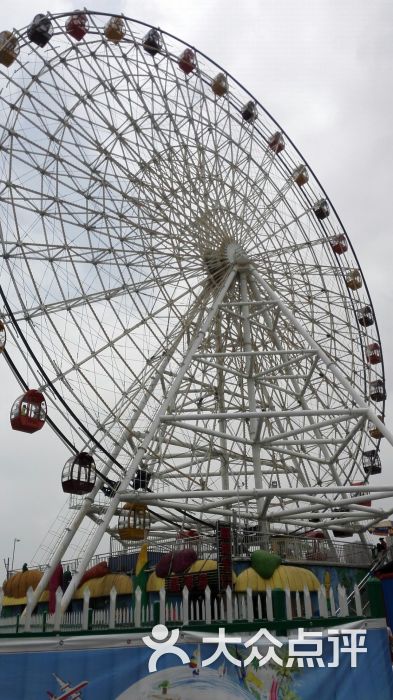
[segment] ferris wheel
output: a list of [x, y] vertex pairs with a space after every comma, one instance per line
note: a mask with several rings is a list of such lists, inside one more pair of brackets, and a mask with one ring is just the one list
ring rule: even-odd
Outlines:
[[0, 33], [1, 92], [0, 105], [1, 347], [24, 392], [12, 408], [11, 423], [15, 430], [34, 432], [49, 422], [71, 453], [62, 475], [63, 490], [79, 499], [73, 520], [36, 592], [38, 596], [86, 516], [97, 525], [73, 584], [74, 588], [104, 534], [132, 530], [127, 513], [149, 518], [151, 528], [195, 526], [210, 528], [217, 520], [235, 517], [245, 525], [291, 533], [314, 527], [361, 533], [384, 512], [364, 505], [370, 477], [380, 472], [379, 443], [384, 435], [393, 445], [393, 438], [384, 426], [385, 387], [381, 343], [368, 289], [347, 233], [316, 176], [284, 131], [255, 98], [217, 64], [171, 35], [126, 17], [84, 11], [71, 14], [38, 15], [25, 30]]

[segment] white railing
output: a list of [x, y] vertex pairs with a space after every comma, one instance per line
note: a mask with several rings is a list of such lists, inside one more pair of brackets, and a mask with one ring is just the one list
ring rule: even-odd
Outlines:
[[[234, 532], [232, 552], [234, 558], [248, 560], [253, 552], [259, 549], [266, 549], [281, 556], [282, 560], [286, 562], [318, 563], [350, 565], [363, 567], [371, 566], [373, 561], [372, 546], [365, 544], [313, 538], [267, 536], [253, 531]], [[161, 534], [150, 533], [148, 541], [149, 551], [162, 555], [180, 548], [191, 547], [195, 550], [199, 559], [217, 559], [217, 547], [215, 537], [199, 536], [195, 538], [186, 538], [180, 539], [173, 536], [165, 537]], [[113, 539], [111, 552], [96, 555], [91, 559], [90, 567], [102, 562], [109, 562], [128, 555], [138, 555], [140, 548], [140, 542], [123, 544]], [[69, 567], [71, 572], [75, 572], [78, 568], [81, 559], [63, 560], [63, 569]], [[40, 570], [45, 570], [47, 565], [34, 567]], [[8, 577], [15, 573], [20, 570], [8, 571]]]
[[[163, 624], [186, 626], [196, 623], [208, 625], [220, 622], [230, 624], [236, 621], [251, 622], [270, 621], [282, 621], [282, 612], [275, 610], [275, 598], [278, 594], [267, 587], [266, 593], [254, 593], [250, 588], [244, 593], [235, 593], [228, 587], [224, 594], [212, 597], [212, 593], [209, 587], [205, 588], [204, 596], [197, 600], [190, 600], [188, 588], [183, 588], [181, 600], [174, 601], [168, 600], [165, 589], [160, 590], [158, 602], [146, 606], [142, 604], [142, 594], [140, 587], [136, 589], [133, 607], [117, 608], [117, 592], [113, 586], [109, 598], [109, 607], [104, 610], [90, 610], [90, 590], [87, 586], [84, 591], [82, 611], [62, 613], [61, 608], [62, 591], [60, 586], [56, 594], [56, 611], [52, 614], [44, 613], [32, 614], [32, 588], [28, 589], [26, 612], [25, 616], [0, 617], [0, 634], [59, 632], [66, 632], [96, 630], [119, 630], [132, 627], [151, 627], [159, 622]], [[285, 591], [285, 620], [320, 618], [345, 618], [349, 616], [347, 592], [344, 587], [338, 586], [338, 607], [331, 588], [328, 597], [323, 586], [314, 597], [306, 586], [301, 592]], [[363, 617], [362, 604], [359, 588], [355, 586], [353, 599], [354, 607], [353, 613], [358, 617]], [[3, 592], [0, 591], [0, 614], [2, 608]]]

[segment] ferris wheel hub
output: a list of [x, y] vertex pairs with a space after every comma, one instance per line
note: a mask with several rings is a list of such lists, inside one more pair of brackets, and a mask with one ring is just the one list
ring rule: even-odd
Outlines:
[[210, 249], [205, 251], [203, 256], [205, 267], [209, 275], [215, 282], [219, 282], [229, 269], [235, 265], [239, 268], [244, 269], [248, 267], [250, 263], [250, 259], [244, 250], [238, 243], [225, 241], [218, 249]]
[[226, 252], [225, 250], [227, 260], [231, 263], [241, 267], [249, 267], [250, 260], [248, 256], [241, 246], [234, 242], [230, 242], [226, 247]]

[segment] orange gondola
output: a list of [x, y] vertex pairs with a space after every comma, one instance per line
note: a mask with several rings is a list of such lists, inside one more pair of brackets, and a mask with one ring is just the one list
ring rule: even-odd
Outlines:
[[301, 164], [293, 171], [292, 176], [296, 184], [300, 187], [301, 187], [308, 183], [309, 179], [309, 176], [308, 171], [305, 165]]
[[28, 433], [33, 433], [41, 429], [45, 423], [47, 412], [46, 404], [44, 396], [40, 391], [31, 389], [17, 399], [12, 406], [10, 416], [11, 425], [12, 429]]
[[0, 32], [0, 63], [6, 67], [10, 67], [17, 57], [19, 53], [19, 45], [16, 37], [9, 31], [4, 31]]
[[220, 72], [215, 77], [212, 81], [211, 86], [212, 90], [214, 94], [220, 97], [225, 95], [228, 91], [229, 87], [227, 78], [224, 73]]
[[356, 269], [351, 269], [348, 273], [345, 278], [347, 288], [354, 291], [362, 287], [362, 276], [360, 270]]
[[110, 18], [104, 28], [104, 34], [108, 41], [116, 44], [120, 42], [124, 38], [126, 34], [126, 28], [123, 18], [114, 16]]

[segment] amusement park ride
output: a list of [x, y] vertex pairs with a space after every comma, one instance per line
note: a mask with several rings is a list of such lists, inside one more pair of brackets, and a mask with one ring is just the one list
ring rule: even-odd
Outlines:
[[30, 434], [42, 429], [47, 421], [71, 453], [61, 476], [62, 489], [74, 499], [70, 521], [34, 594], [36, 602], [82, 524], [88, 519], [92, 527], [78, 569], [62, 598], [65, 609], [106, 532], [124, 543], [187, 531], [211, 532], [219, 520], [245, 531], [296, 536], [318, 527], [328, 537], [358, 534], [361, 539], [370, 527], [391, 513], [383, 506], [393, 489], [373, 486], [372, 477], [381, 472], [379, 441], [393, 438], [384, 423], [385, 382], [381, 344], [371, 299], [353, 247], [335, 210], [314, 173], [284, 131], [255, 98], [217, 64], [169, 34], [125, 17], [84, 11], [71, 14], [37, 15], [25, 30], [0, 33], [1, 108], [4, 117], [0, 132], [1, 319], [0, 341], [5, 361], [20, 383], [23, 392], [11, 408], [11, 428]]

